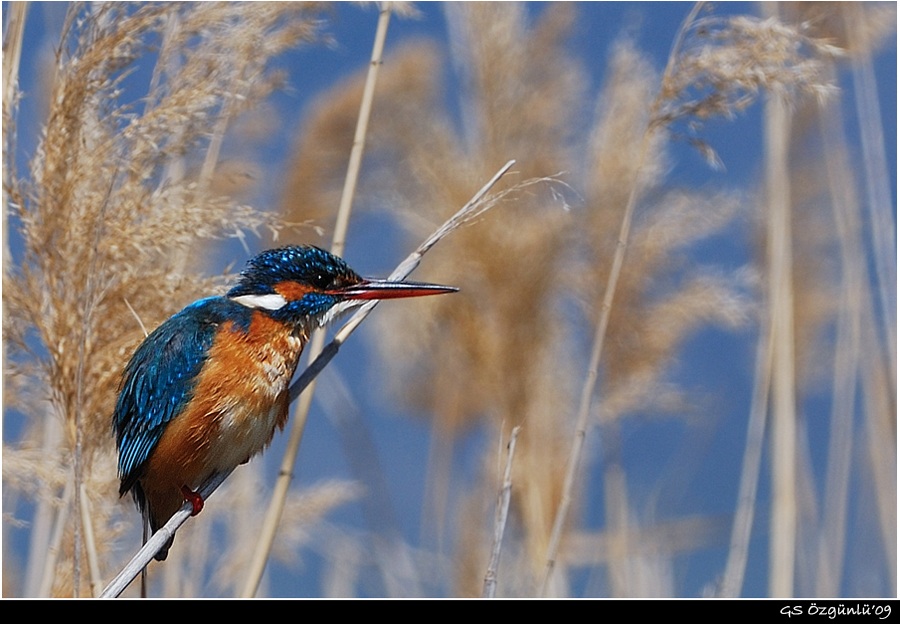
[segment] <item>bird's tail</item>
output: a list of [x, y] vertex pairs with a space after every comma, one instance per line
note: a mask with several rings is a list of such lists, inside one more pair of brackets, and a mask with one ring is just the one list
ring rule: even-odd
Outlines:
[[[160, 516], [156, 514], [147, 497], [144, 491], [140, 481], [135, 481], [131, 486], [131, 491], [138, 508], [140, 510], [143, 521], [143, 544], [146, 544], [150, 537], [163, 526], [170, 516], [166, 516], [163, 522], [159, 520]], [[173, 535], [153, 557], [158, 561], [164, 561], [167, 557], [169, 549], [173, 546], [174, 536]]]

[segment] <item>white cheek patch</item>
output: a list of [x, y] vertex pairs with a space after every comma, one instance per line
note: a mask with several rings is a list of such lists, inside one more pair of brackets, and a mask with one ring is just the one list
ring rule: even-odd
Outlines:
[[232, 300], [247, 307], [255, 309], [263, 309], [272, 311], [281, 309], [287, 304], [287, 300], [280, 294], [274, 293], [275, 294], [255, 295], [242, 295], [237, 297], [233, 297]]

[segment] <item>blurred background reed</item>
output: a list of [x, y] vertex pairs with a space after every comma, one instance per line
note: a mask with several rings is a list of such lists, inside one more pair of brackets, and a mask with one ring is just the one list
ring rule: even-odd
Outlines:
[[[345, 258], [365, 274], [383, 274], [513, 157], [517, 167], [498, 186], [512, 189], [491, 212], [440, 244], [413, 277], [460, 286], [458, 295], [380, 308], [322, 377], [273, 555], [258, 596], [481, 596], [508, 435], [521, 425], [513, 463], [511, 508], [498, 573], [499, 596], [896, 596], [896, 65], [894, 3], [777, 3], [755, 5], [560, 3], [394, 3]], [[139, 517], [129, 500], [118, 500], [110, 416], [121, 369], [145, 332], [196, 298], [219, 291], [257, 250], [286, 242], [328, 243], [347, 167], [379, 7], [317, 3], [7, 4], [3, 4], [3, 399], [3, 596], [95, 596], [139, 546]], [[278, 439], [265, 456], [239, 468], [181, 533], [167, 562], [150, 566], [151, 596], [234, 596], [243, 585], [284, 442]], [[666, 11], [667, 28], [652, 50], [642, 48], [640, 12]], [[579, 421], [579, 397], [592, 378], [589, 356], [602, 339], [586, 420]], [[600, 19], [607, 25], [601, 45], [586, 50], [581, 43]], [[553, 523], [563, 531], [555, 556]], [[565, 479], [574, 452], [574, 481]]]

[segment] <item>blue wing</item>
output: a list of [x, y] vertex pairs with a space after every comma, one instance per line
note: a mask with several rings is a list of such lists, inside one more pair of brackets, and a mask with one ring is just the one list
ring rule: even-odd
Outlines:
[[123, 379], [113, 418], [119, 455], [118, 470], [121, 480], [120, 495], [129, 492], [140, 476], [140, 469], [158, 443], [168, 423], [180, 413], [191, 398], [198, 377], [215, 337], [218, 326], [226, 320], [233, 320], [234, 307], [246, 309], [219, 296], [195, 302], [166, 321], [150, 334], [138, 348], [125, 368]]

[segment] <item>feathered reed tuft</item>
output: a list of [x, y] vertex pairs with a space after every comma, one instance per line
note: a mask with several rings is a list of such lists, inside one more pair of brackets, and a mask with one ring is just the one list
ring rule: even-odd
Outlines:
[[[48, 94], [27, 94], [49, 103], [40, 142], [21, 172], [12, 171], [5, 189], [10, 227], [3, 291], [6, 376], [18, 390], [5, 405], [25, 415], [31, 432], [19, 445], [4, 449], [4, 482], [22, 486], [52, 523], [69, 527], [56, 545], [58, 558], [32, 559], [28, 566], [43, 566], [44, 572], [28, 571], [28, 581], [45, 578], [21, 589], [29, 595], [88, 595], [94, 570], [109, 576], [110, 546], [122, 529], [115, 510], [136, 516], [131, 508], [113, 506], [115, 472], [110, 417], [123, 364], [147, 331], [188, 303], [221, 288], [222, 279], [206, 276], [217, 239], [264, 230], [276, 234], [282, 221], [211, 190], [221, 160], [221, 143], [235, 117], [264, 99], [280, 81], [269, 68], [269, 59], [317, 35], [319, 24], [316, 7], [303, 4], [243, 4], [217, 3], [140, 5], [135, 4], [69, 5]], [[37, 489], [25, 486], [35, 473], [36, 452], [48, 475]], [[137, 96], [125, 84], [140, 75], [148, 79], [146, 92]], [[24, 161], [6, 144], [5, 164]], [[16, 122], [16, 111], [4, 109], [4, 119]], [[102, 562], [89, 573], [88, 559]], [[80, 554], [74, 557], [72, 528]]]

